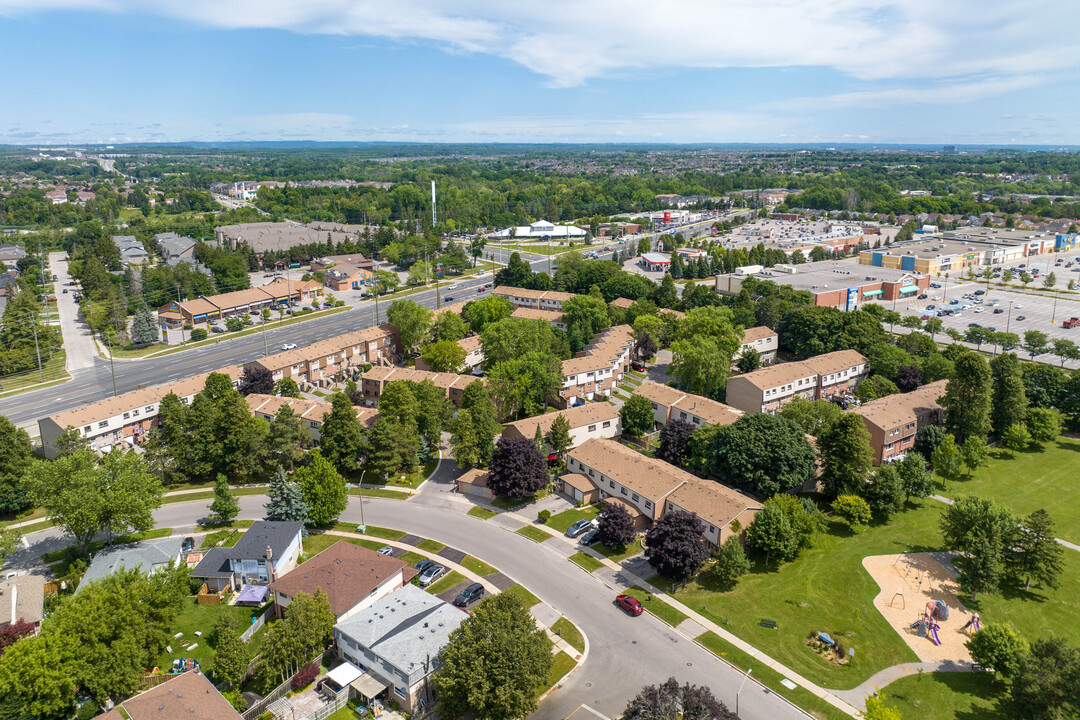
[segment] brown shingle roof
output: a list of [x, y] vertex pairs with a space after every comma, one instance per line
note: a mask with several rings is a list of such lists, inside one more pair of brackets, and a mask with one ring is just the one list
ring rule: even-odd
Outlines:
[[745, 343], [754, 342], [757, 340], [772, 337], [777, 337], [777, 333], [765, 326], [759, 326], [757, 327], [749, 328], [744, 331], [742, 342]]
[[124, 711], [130, 720], [241, 720], [241, 716], [206, 678], [200, 673], [191, 671], [182, 674], [128, 700], [106, 713], [97, 716], [97, 720], [120, 720], [126, 716], [119, 709]]
[[653, 402], [665, 407], [669, 407], [682, 398], [686, 396], [686, 393], [675, 388], [649, 381], [644, 381], [634, 390], [633, 394], [640, 395]]
[[564, 314], [558, 311], [523, 307], [516, 307], [511, 316], [512, 317], [533, 320], [542, 320], [550, 323], [557, 322], [561, 322]]
[[802, 378], [814, 378], [816, 383], [817, 372], [804, 362], [791, 362], [771, 365], [752, 372], [732, 377], [731, 379], [745, 381], [762, 390], [769, 389], [790, 383]]
[[[578, 447], [568, 452], [568, 456], [601, 473], [637, 493], [656, 503], [681, 484], [694, 476], [672, 465], [643, 455], [612, 440], [602, 439], [590, 439]], [[594, 483], [601, 487], [601, 480], [596, 476]]]
[[695, 395], [687, 395], [672, 405], [673, 410], [683, 411], [701, 418], [706, 423], [710, 425], [727, 425], [733, 423], [744, 414], [742, 411], [711, 399]]
[[840, 350], [809, 358], [802, 362], [820, 375], [827, 375], [846, 370], [854, 366], [868, 363], [867, 358], [855, 350]]
[[563, 361], [561, 367], [561, 371], [564, 378], [573, 375], [606, 369], [611, 369], [614, 358], [608, 353], [593, 353], [582, 357], [578, 357]]
[[456, 481], [460, 484], [467, 484], [485, 488], [488, 486], [489, 472], [478, 468], [474, 468], [469, 470], [461, 475]]
[[606, 402], [595, 402], [576, 407], [566, 409], [556, 413], [549, 413], [504, 424], [506, 428], [514, 427], [523, 437], [532, 438], [538, 425], [545, 436], [549, 433], [552, 425], [559, 415], [564, 416], [569, 423], [571, 430], [607, 420], [612, 420], [619, 417], [619, 410]]
[[882, 429], [887, 430], [914, 420], [920, 411], [942, 409], [937, 400], [945, 393], [948, 381], [940, 380], [907, 393], [890, 395], [871, 401], [851, 410], [870, 423]]
[[269, 585], [271, 589], [293, 599], [301, 591], [313, 595], [318, 588], [327, 596], [335, 616], [340, 616], [366, 597], [380, 585], [400, 572], [404, 574], [403, 582], [408, 583], [416, 573], [404, 562], [343, 540], [334, 544]]
[[703, 520], [719, 528], [724, 528], [733, 520], [748, 509], [760, 509], [760, 503], [717, 482], [693, 478], [673, 492], [668, 498], [669, 502], [697, 515]]
[[583, 492], [590, 492], [596, 490], [596, 485], [587, 477], [578, 473], [568, 473], [561, 476], [562, 480], [572, 487]]

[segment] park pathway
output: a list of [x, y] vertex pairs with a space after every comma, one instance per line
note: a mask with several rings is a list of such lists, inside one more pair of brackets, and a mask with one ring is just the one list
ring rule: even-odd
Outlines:
[[[1060, 538], [1054, 538], [1061, 545], [1071, 550], [1080, 552], [1080, 545], [1068, 541]], [[930, 498], [948, 505], [954, 504], [953, 500], [944, 496], [933, 494]]]
[[836, 690], [830, 691], [859, 710], [865, 710], [865, 700], [893, 682], [907, 676], [919, 673], [944, 672], [969, 672], [973, 670], [972, 664], [967, 662], [942, 661], [940, 662], [916, 662], [899, 664], [883, 669], [855, 688], [848, 690]]

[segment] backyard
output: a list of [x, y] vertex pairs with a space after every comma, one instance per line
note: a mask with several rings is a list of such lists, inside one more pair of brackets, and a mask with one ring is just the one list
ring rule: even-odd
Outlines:
[[[173, 652], [163, 651], [158, 660], [158, 667], [165, 672], [171, 667], [172, 660], [176, 658], [196, 658], [205, 672], [209, 672], [213, 664], [214, 651], [208, 639], [216, 623], [223, 617], [230, 618], [238, 632], [243, 632], [251, 623], [253, 618], [261, 614], [264, 608], [237, 607], [223, 604], [215, 605], [198, 605], [194, 596], [185, 599], [184, 608], [173, 623], [172, 634], [183, 632], [182, 638], [169, 638]], [[253, 655], [259, 648], [266, 634], [261, 628], [247, 644], [249, 654]], [[191, 650], [185, 650], [183, 646], [184, 642], [193, 642], [198, 646]], [[201, 631], [201, 636], [194, 635]]]
[[1047, 509], [1056, 522], [1058, 536], [1080, 544], [1080, 485], [1075, 480], [1080, 470], [1080, 441], [1061, 437], [1057, 441], [1039, 449], [1015, 453], [1005, 450], [992, 450], [990, 465], [975, 472], [970, 480], [964, 479], [947, 481], [943, 495], [953, 498], [966, 494], [978, 494], [1002, 501], [1018, 513], [1025, 516], [1039, 508]]

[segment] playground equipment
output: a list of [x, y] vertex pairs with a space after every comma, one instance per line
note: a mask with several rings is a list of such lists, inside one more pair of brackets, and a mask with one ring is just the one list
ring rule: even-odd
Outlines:
[[940, 628], [939, 620], [947, 622], [949, 615], [949, 608], [943, 601], [937, 600], [926, 603], [922, 616], [909, 626], [917, 631], [919, 637], [929, 637], [935, 645], [942, 645], [938, 632]]
[[981, 616], [977, 613], [973, 613], [966, 624], [961, 628], [963, 630], [971, 627], [973, 633], [981, 630]]
[[[922, 585], [925, 579], [928, 585], [928, 590], [932, 589], [929, 584], [930, 579], [927, 573], [922, 570], [917, 561], [911, 558], [907, 550], [897, 556], [897, 559], [893, 562], [894, 567], [903, 560], [904, 561], [903, 570], [898, 568], [897, 571], [905, 582], [910, 586], [913, 584], [917, 587], [918, 592], [922, 592]], [[894, 595], [891, 602], [895, 600], [897, 594], [903, 596], [903, 592], [899, 590]], [[913, 570], [915, 574], [914, 579], [909, 579]]]

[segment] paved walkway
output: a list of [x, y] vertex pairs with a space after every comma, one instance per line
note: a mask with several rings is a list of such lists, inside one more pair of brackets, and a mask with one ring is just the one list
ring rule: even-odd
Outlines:
[[[1070, 542], [1060, 538], [1055, 538], [1059, 544], [1071, 550], [1080, 552], [1080, 545]], [[933, 494], [930, 498], [948, 505], [954, 504], [954, 500], [944, 496]]]
[[925, 673], [936, 672], [970, 672], [973, 668], [971, 663], [963, 662], [946, 661], [942, 662], [919, 662], [899, 664], [880, 671], [854, 689], [843, 691], [832, 691], [839, 697], [861, 710], [865, 710], [865, 703], [866, 699], [891, 683], [904, 677], [915, 674], [921, 671]]

